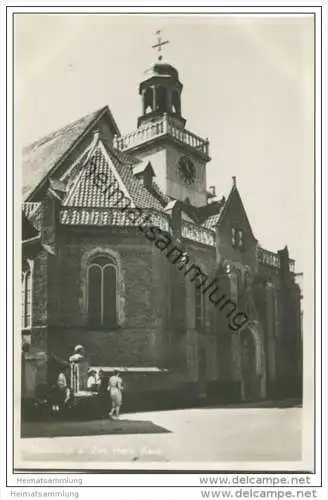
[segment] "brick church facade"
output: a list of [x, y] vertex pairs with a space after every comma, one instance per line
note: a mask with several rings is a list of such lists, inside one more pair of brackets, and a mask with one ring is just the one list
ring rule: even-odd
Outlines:
[[[289, 257], [287, 246], [275, 253], [261, 248], [251, 227], [235, 179], [227, 196], [217, 197], [214, 188], [206, 186], [206, 166], [209, 160], [209, 142], [188, 131], [181, 109], [182, 87], [177, 70], [169, 64], [158, 62], [147, 71], [139, 89], [144, 109], [133, 132], [122, 135], [107, 106], [35, 142], [23, 150], [22, 261], [22, 341], [30, 345], [30, 353], [45, 352], [48, 358], [68, 359], [76, 344], [84, 345], [89, 365], [109, 371], [114, 367], [122, 367], [129, 391], [187, 394], [194, 398], [206, 395], [222, 402], [300, 396], [302, 376], [301, 292], [295, 280], [294, 263]], [[50, 376], [45, 369], [43, 383]]]

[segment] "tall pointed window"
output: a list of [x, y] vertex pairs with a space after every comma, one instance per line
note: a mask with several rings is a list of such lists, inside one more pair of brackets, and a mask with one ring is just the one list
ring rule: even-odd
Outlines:
[[143, 109], [144, 114], [147, 114], [152, 112], [153, 110], [153, 88], [151, 87], [147, 89], [146, 90], [144, 94], [144, 111]]
[[108, 256], [101, 255], [93, 259], [90, 263], [87, 269], [88, 281], [88, 321], [90, 326], [95, 327], [111, 327], [117, 325], [117, 267], [115, 261]]
[[28, 261], [24, 263], [22, 273], [21, 294], [21, 325], [22, 329], [30, 329], [32, 325], [32, 264]]
[[239, 231], [238, 229], [238, 244], [239, 248], [244, 248], [244, 232], [241, 228]]
[[166, 112], [167, 110], [167, 92], [166, 88], [162, 86], [158, 86], [156, 89], [156, 110], [160, 111], [161, 112]]
[[243, 250], [245, 247], [244, 234], [244, 230], [242, 229], [237, 229], [236, 227], [232, 227], [231, 230], [231, 242], [233, 247], [237, 247], [241, 250]]
[[195, 327], [200, 333], [204, 333], [206, 326], [206, 317], [205, 302], [205, 298], [202, 289], [202, 284], [203, 284], [202, 280], [198, 278], [195, 282]]
[[231, 238], [232, 246], [235, 247], [236, 245], [236, 229], [233, 227], [232, 226], [231, 233]]
[[178, 92], [176, 91], [172, 91], [172, 98], [171, 96], [172, 102], [172, 112], [180, 116], [181, 114], [181, 110], [180, 97]]

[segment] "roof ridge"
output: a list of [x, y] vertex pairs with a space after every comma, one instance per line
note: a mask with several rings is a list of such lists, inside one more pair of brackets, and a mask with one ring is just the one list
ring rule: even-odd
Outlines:
[[89, 119], [89, 123], [96, 119], [96, 117], [104, 111], [108, 107], [106, 105], [100, 108], [95, 111], [88, 113], [73, 121], [63, 126], [53, 130], [47, 134], [27, 145], [23, 148], [23, 152], [28, 151], [42, 145], [51, 140], [56, 138], [67, 130], [73, 127], [83, 120]]

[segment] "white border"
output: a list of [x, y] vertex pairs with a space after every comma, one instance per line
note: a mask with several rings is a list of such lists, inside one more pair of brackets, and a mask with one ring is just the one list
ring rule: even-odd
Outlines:
[[[323, 47], [325, 51], [323, 58], [323, 109], [324, 109], [322, 137], [327, 138], [327, 85], [327, 10], [323, 2], [316, 2], [313, 7], [304, 5], [312, 2], [300, 2], [302, 7], [291, 0], [292, 7], [278, 6], [270, 7], [270, 14], [279, 13], [283, 11], [303, 15], [309, 12], [316, 12], [317, 16], [316, 46], [317, 52], [316, 83], [316, 157], [317, 165], [316, 188], [316, 206], [317, 230], [321, 228], [321, 202], [320, 198], [321, 184], [323, 188], [323, 256], [327, 256], [327, 143], [323, 140], [323, 178], [321, 183], [320, 174], [321, 148], [321, 109], [320, 46], [320, 4], [326, 10], [323, 18]], [[0, 337], [1, 367], [5, 367], [6, 353], [8, 361], [12, 359], [11, 333], [13, 329], [11, 316], [12, 308], [12, 283], [10, 274], [12, 267], [12, 229], [11, 224], [12, 208], [12, 181], [11, 177], [13, 161], [12, 152], [12, 117], [11, 113], [12, 91], [11, 59], [12, 43], [12, 27], [8, 22], [8, 73], [7, 77], [8, 91], [8, 120], [6, 125], [3, 110], [1, 114], [1, 142], [0, 151], [3, 167], [5, 163], [5, 145], [4, 132], [7, 127], [7, 151], [8, 155], [7, 176], [8, 229], [7, 234], [8, 277], [7, 290], [3, 290], [8, 298], [8, 337], [7, 354], [5, 348], [4, 324]], [[184, 475], [180, 474], [168, 475], [112, 475], [83, 476], [83, 484], [112, 485], [172, 485], [200, 486], [198, 475]], [[316, 420], [316, 459], [317, 473], [312, 476], [313, 485], [318, 485], [320, 481], [321, 440], [320, 435], [320, 392], [321, 388], [320, 363], [321, 356], [320, 335], [320, 300], [321, 296], [320, 281], [321, 242], [320, 233], [316, 233], [316, 259], [317, 269], [316, 296], [317, 300], [316, 307], [317, 328], [316, 337], [316, 389], [317, 397]], [[261, 15], [268, 15], [265, 6], [270, 4], [263, 2], [255, 2], [257, 7], [238, 7], [234, 5], [227, 7], [159, 7], [159, 12], [173, 15], [177, 13], [214, 13], [223, 14], [228, 12], [253, 14], [262, 11]], [[11, 434], [13, 430], [11, 426], [12, 412], [12, 376], [10, 363], [7, 371], [8, 397], [7, 403], [8, 415], [8, 453], [6, 458], [4, 446], [1, 447], [1, 483], [4, 484], [3, 470], [6, 461], [11, 470], [12, 458]], [[95, 12], [104, 12], [117, 13], [122, 12], [123, 7], [87, 7], [85, 2], [77, 2], [73, 0], [69, 3], [77, 7], [67, 7], [64, 2], [56, 2], [57, 6], [50, 8], [52, 12]], [[324, 355], [323, 380], [327, 381], [327, 308], [323, 309], [323, 351]], [[122, 498], [153, 498], [153, 490], [134, 490], [121, 489]], [[47, 6], [25, 7], [20, 1], [17, 6], [8, 9], [8, 14], [15, 12], [48, 12]], [[5, 6], [1, 3], [1, 22], [2, 48], [1, 60], [5, 61]], [[322, 441], [327, 444], [327, 402], [326, 385], [324, 385], [323, 414], [324, 431]], [[325, 260], [322, 268], [324, 279], [322, 294], [323, 304], [327, 305], [327, 264]], [[146, 12], [159, 13], [152, 8], [144, 7], [129, 7], [127, 11], [141, 13]], [[5, 89], [2, 78], [1, 83], [1, 110], [5, 109], [6, 102]], [[0, 168], [1, 186], [5, 186], [4, 168]], [[161, 499], [168, 494], [164, 490], [157, 490], [156, 495]], [[16, 478], [9, 474], [8, 478], [9, 484], [16, 485]], [[5, 213], [4, 196], [1, 196], [1, 215]], [[6, 436], [2, 412], [1, 423], [2, 437]], [[323, 447], [324, 462], [327, 466], [327, 448]], [[1, 319], [5, 316], [3, 308], [5, 300], [1, 300]], [[326, 467], [323, 467], [324, 482], [327, 486]], [[0, 260], [2, 265], [6, 262], [3, 254]], [[115, 490], [111, 490], [111, 496], [116, 497]], [[192, 498], [193, 493], [189, 489], [188, 497]], [[87, 498], [92, 491], [86, 489]], [[283, 469], [283, 464], [279, 463], [279, 470]], [[320, 494], [319, 498], [328, 498]], [[7, 2], [8, 7], [14, 4]], [[4, 394], [4, 386], [0, 394]], [[5, 249], [1, 246], [1, 253]]]

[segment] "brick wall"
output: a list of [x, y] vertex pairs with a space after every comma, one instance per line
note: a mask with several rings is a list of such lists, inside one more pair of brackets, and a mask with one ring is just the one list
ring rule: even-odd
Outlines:
[[35, 257], [34, 263], [33, 276], [33, 291], [32, 314], [32, 325], [36, 326], [47, 325], [47, 281], [48, 259], [47, 251], [43, 250]]
[[[172, 296], [177, 298], [171, 274], [175, 265], [169, 262], [165, 255], [135, 230], [118, 230], [107, 228], [83, 228], [61, 227], [57, 237], [56, 257], [53, 261], [53, 270], [49, 282], [50, 294], [48, 308], [53, 312], [49, 332], [49, 347], [52, 352], [65, 360], [78, 342], [85, 345], [91, 364], [111, 366], [116, 363], [124, 365], [148, 366], [152, 365], [173, 368], [188, 379], [196, 381], [197, 373], [199, 339], [195, 330], [194, 284], [180, 272], [180, 285], [189, 290], [189, 299], [184, 302], [183, 312], [179, 299], [176, 305], [185, 321], [185, 329], [177, 331], [172, 325]], [[123, 282], [121, 291], [122, 321], [117, 328], [105, 330], [91, 330], [88, 326], [85, 306], [86, 264], [88, 257], [95, 250], [109, 249], [118, 257], [121, 278]], [[195, 263], [203, 263], [210, 276], [215, 267], [215, 250], [191, 243], [185, 245]], [[216, 351], [213, 347], [216, 342], [215, 337], [204, 344], [207, 351], [208, 378], [212, 379], [217, 372]], [[206, 335], [213, 335], [215, 329], [210, 302], [206, 307], [208, 315]]]
[[[140, 234], [127, 231], [117, 231], [106, 228], [97, 228], [93, 231], [83, 229], [62, 228], [58, 245], [58, 272], [56, 278], [58, 289], [58, 312], [51, 331], [51, 348], [61, 356], [67, 357], [77, 343], [82, 343], [86, 347], [91, 363], [101, 365], [125, 364], [130, 365], [159, 365], [169, 358], [168, 351], [168, 336], [166, 328], [167, 312], [165, 299], [167, 283], [166, 263], [162, 255]], [[86, 311], [86, 266], [89, 257], [96, 250], [111, 250], [118, 260], [121, 300], [119, 305], [121, 321], [117, 328], [109, 330], [92, 330], [88, 327]]]

